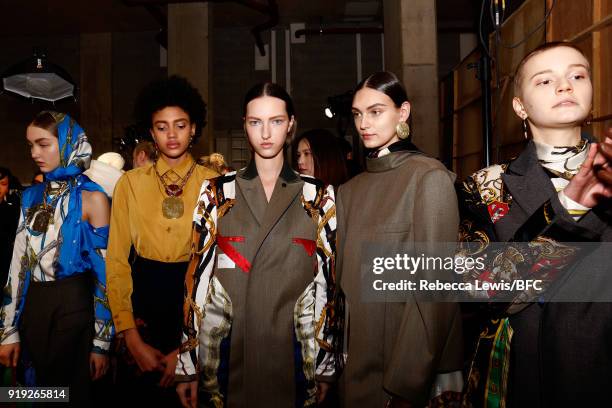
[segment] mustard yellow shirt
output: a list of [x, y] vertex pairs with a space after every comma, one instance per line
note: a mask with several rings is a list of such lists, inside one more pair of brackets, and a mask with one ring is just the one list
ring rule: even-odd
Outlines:
[[[135, 327], [131, 298], [133, 287], [130, 264], [128, 260], [132, 244], [140, 257], [162, 262], [184, 262], [190, 260], [191, 232], [194, 208], [197, 202], [200, 188], [204, 180], [217, 176], [217, 173], [202, 166], [197, 165], [183, 188], [183, 192], [180, 196], [184, 204], [184, 213], [179, 219], [166, 219], [162, 213], [162, 202], [167, 196], [152, 164], [126, 172], [119, 180], [114, 190], [110, 225], [110, 231], [106, 261], [107, 273], [107, 290], [110, 307], [117, 332]], [[180, 178], [185, 177], [194, 162], [190, 155], [185, 160], [173, 169], [161, 158], [157, 161], [157, 169], [167, 184], [180, 183]]]

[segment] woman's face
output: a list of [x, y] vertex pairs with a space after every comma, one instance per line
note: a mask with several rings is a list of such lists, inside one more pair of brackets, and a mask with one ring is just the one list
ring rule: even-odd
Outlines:
[[298, 169], [299, 173], [315, 177], [314, 162], [314, 158], [312, 154], [308, 140], [306, 138], [302, 138], [298, 143], [297, 152], [297, 161]]
[[50, 172], [59, 166], [60, 166], [60, 157], [58, 139], [50, 132], [44, 129], [34, 126], [28, 126], [26, 133], [26, 137], [30, 148], [31, 156], [34, 161], [39, 168], [41, 172], [46, 173]]
[[166, 159], [177, 159], [186, 154], [195, 131], [195, 124], [191, 123], [189, 115], [183, 109], [174, 106], [170, 106], [155, 112], [152, 116], [152, 120], [153, 126], [151, 130], [151, 134], [156, 144], [161, 156]]
[[3, 201], [7, 194], [8, 194], [10, 181], [8, 176], [6, 176], [0, 179], [0, 202]]
[[293, 117], [289, 119], [286, 109], [286, 105], [283, 100], [275, 97], [266, 96], [262, 96], [252, 100], [247, 104], [244, 122], [245, 129], [249, 142], [257, 156], [261, 158], [268, 159], [274, 158], [282, 155], [283, 149], [287, 136], [293, 125], [294, 121]]
[[519, 87], [519, 95], [514, 98], [513, 105], [516, 114], [523, 119], [527, 118], [536, 129], [554, 128], [581, 125], [588, 116], [591, 109], [593, 92], [589, 69], [589, 64], [585, 57], [575, 49], [568, 47], [557, 47], [537, 54], [527, 61], [521, 71], [521, 77]]
[[404, 102], [400, 108], [396, 107], [392, 99], [382, 92], [369, 88], [365, 87], [357, 91], [353, 99], [352, 111], [356, 128], [366, 148], [379, 150], [386, 147], [399, 140], [395, 130], [399, 122], [404, 122], [408, 119], [410, 112], [410, 106], [408, 102]]

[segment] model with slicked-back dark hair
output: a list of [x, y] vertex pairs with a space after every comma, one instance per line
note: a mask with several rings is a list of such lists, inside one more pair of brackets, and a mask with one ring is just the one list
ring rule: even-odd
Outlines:
[[[389, 71], [379, 71], [381, 72], [376, 72], [363, 79], [354, 89], [353, 94], [364, 88], [369, 88], [381, 92], [390, 97], [394, 104], [398, 108], [405, 102], [409, 102], [406, 90], [404, 86], [396, 75]], [[411, 135], [414, 134], [413, 115], [411, 114], [408, 118], [407, 122], [411, 130]]]

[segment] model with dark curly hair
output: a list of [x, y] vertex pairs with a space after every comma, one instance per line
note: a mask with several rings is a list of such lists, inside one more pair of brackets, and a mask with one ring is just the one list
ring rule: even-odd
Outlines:
[[190, 118], [190, 123], [195, 126], [192, 135], [192, 143], [196, 143], [206, 123], [206, 104], [203, 100], [198, 90], [191, 85], [185, 78], [174, 75], [174, 76], [153, 82], [141, 92], [136, 101], [134, 113], [137, 119], [146, 127], [150, 127], [152, 115], [156, 112], [160, 111], [169, 106], [177, 107], [184, 111]]
[[204, 125], [205, 104], [197, 90], [183, 78], [175, 76], [152, 83], [144, 89], [137, 100], [135, 115], [148, 126], [158, 153], [154, 163], [127, 172], [117, 183], [113, 201], [108, 256], [108, 279], [109, 301], [117, 331], [122, 334], [123, 341], [117, 346], [122, 356], [118, 378], [120, 389], [124, 385], [130, 388], [123, 390], [124, 398], [145, 406], [180, 406], [173, 388], [165, 388], [172, 384], [181, 332], [184, 278], [191, 247], [191, 212], [197, 201], [199, 188], [204, 180], [214, 177], [216, 173], [196, 163], [189, 151]]

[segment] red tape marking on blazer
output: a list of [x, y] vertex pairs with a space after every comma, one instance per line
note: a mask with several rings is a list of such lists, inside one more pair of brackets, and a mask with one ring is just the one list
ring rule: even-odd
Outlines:
[[240, 236], [233, 236], [225, 237], [218, 234], [216, 240], [219, 247], [236, 265], [246, 273], [250, 272], [251, 265], [249, 261], [232, 246], [229, 242], [244, 242], [246, 237]]
[[306, 251], [309, 256], [311, 256], [315, 253], [316, 249], [316, 242], [313, 240], [306, 239], [300, 238], [293, 238], [291, 242], [302, 245]]

